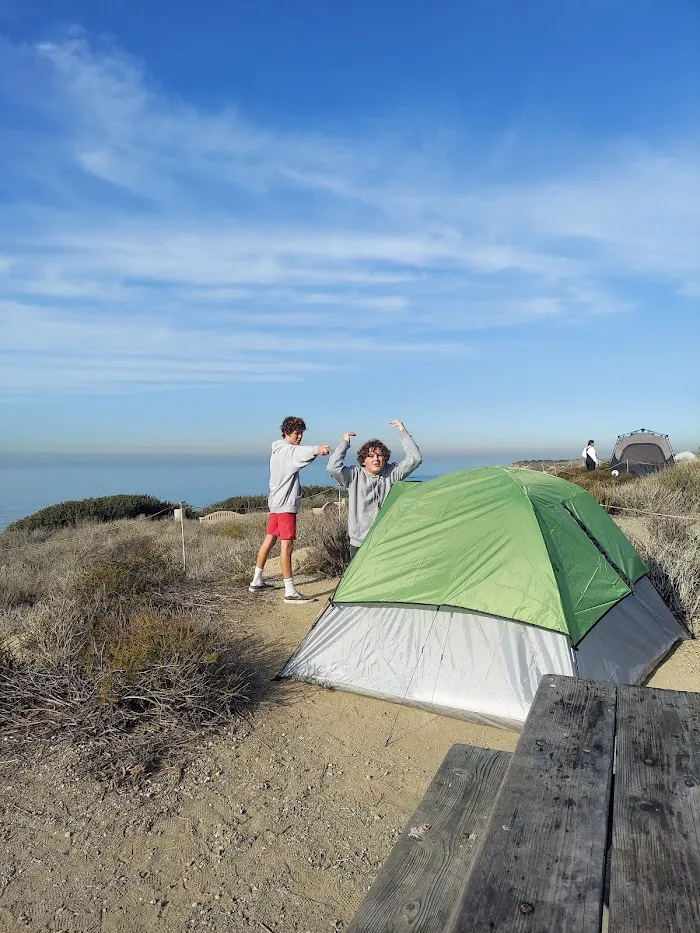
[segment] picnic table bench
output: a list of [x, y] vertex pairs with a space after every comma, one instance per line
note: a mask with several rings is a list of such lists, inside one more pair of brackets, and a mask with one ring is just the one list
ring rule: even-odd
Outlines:
[[348, 928], [348, 933], [588, 933], [696, 933], [700, 930], [700, 694], [592, 682], [548, 674], [542, 681], [513, 754], [463, 745], [453, 745]]

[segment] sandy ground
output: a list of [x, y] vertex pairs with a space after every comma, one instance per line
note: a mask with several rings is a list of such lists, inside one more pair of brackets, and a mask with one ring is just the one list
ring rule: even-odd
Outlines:
[[[284, 606], [280, 591], [260, 597], [244, 597], [231, 614], [230, 625], [266, 646], [259, 683], [265, 695], [247, 723], [193, 750], [186, 768], [162, 774], [141, 790], [119, 795], [71, 776], [71, 754], [56, 748], [28, 767], [16, 762], [2, 766], [0, 788], [3, 815], [1, 833], [6, 852], [0, 872], [0, 930], [85, 931], [255, 931], [307, 933], [342, 930], [356, 910], [397, 837], [450, 746], [457, 742], [511, 750], [517, 735], [350, 694], [298, 684], [270, 681], [307, 631], [333, 587], [333, 580], [305, 584], [321, 601], [305, 606]], [[700, 642], [694, 641], [676, 651], [653, 677], [652, 686], [700, 690]]]

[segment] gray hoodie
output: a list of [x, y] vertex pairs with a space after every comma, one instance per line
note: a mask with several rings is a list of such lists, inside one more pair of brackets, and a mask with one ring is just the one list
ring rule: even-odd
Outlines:
[[298, 474], [301, 469], [311, 463], [319, 453], [319, 446], [295, 446], [282, 439], [272, 443], [272, 449], [270, 461], [270, 493], [268, 499], [269, 512], [278, 513], [298, 513], [301, 500], [301, 486]]
[[340, 485], [349, 490], [348, 528], [351, 544], [356, 547], [360, 546], [371, 526], [393, 483], [406, 478], [423, 463], [421, 454], [411, 435], [406, 430], [398, 432], [406, 457], [400, 464], [392, 463], [386, 464], [380, 474], [373, 476], [361, 466], [344, 467], [344, 458], [350, 446], [349, 442], [342, 441], [330, 456], [327, 467], [328, 471]]

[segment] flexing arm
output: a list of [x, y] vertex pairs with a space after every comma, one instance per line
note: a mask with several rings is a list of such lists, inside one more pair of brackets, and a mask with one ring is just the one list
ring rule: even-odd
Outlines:
[[353, 469], [344, 465], [344, 459], [350, 446], [350, 438], [355, 436], [354, 432], [346, 432], [341, 441], [330, 456], [327, 468], [328, 473], [334, 478], [339, 485], [345, 488], [348, 487], [353, 473]]
[[392, 421], [391, 424], [399, 429], [399, 437], [406, 456], [403, 461], [395, 466], [392, 470], [390, 475], [392, 483], [404, 479], [417, 469], [422, 464], [422, 456], [418, 447], [412, 437], [406, 430], [401, 421]]

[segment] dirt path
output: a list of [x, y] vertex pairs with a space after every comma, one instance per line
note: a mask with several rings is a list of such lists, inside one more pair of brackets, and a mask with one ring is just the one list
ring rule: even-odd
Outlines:
[[[294, 683], [275, 683], [247, 727], [232, 731], [193, 753], [184, 774], [166, 773], [137, 793], [104, 795], [97, 785], [70, 777], [71, 755], [57, 749], [30, 768], [5, 765], [0, 774], [0, 797], [3, 808], [2, 838], [7, 854], [0, 872], [0, 930], [77, 931], [145, 933], [205, 930], [235, 932], [244, 930], [307, 933], [342, 930], [358, 906], [396, 838], [452, 743], [461, 742], [506, 749], [514, 747], [516, 735], [358, 696]], [[243, 634], [259, 638], [266, 646], [264, 680], [274, 675], [306, 633], [334, 584], [324, 581], [304, 586], [322, 601], [305, 606], [284, 606], [278, 593], [244, 600], [230, 621]]]
[[[343, 930], [451, 744], [458, 742], [512, 750], [517, 735], [350, 694], [298, 684], [268, 682], [304, 636], [334, 584], [326, 581], [306, 584], [304, 590], [318, 594], [321, 602], [305, 606], [284, 606], [278, 592], [258, 599], [246, 596], [231, 618], [231, 626], [266, 645], [261, 682], [267, 685], [267, 696], [248, 724], [196, 749], [183, 773], [165, 773], [138, 793], [104, 795], [97, 785], [70, 777], [70, 755], [58, 749], [29, 768], [5, 764], [0, 775], [3, 812], [2, 839], [7, 851], [0, 873], [0, 931], [94, 931], [98, 933], [175, 933], [179, 931], [263, 931], [309, 933]], [[676, 652], [654, 676], [652, 686], [700, 690], [700, 643], [692, 642]]]

